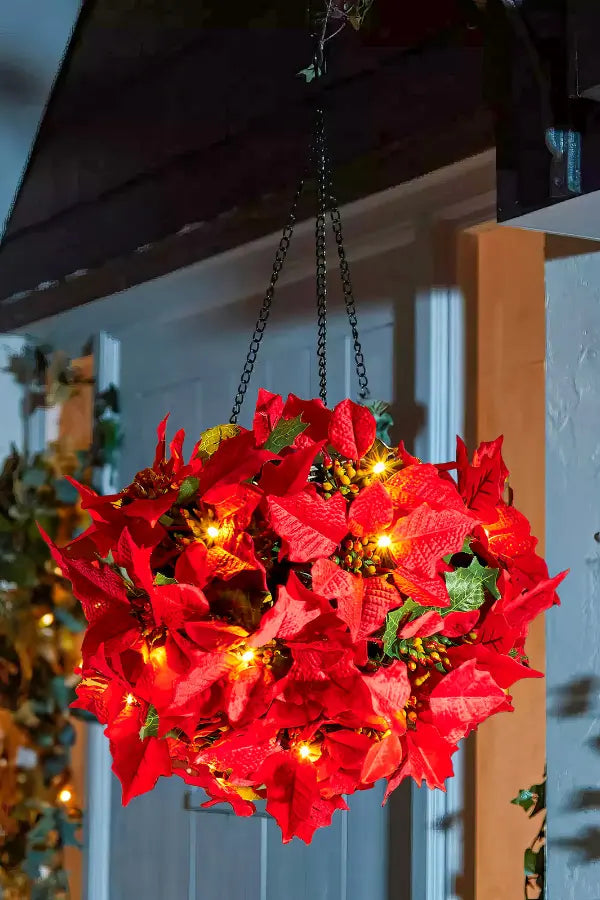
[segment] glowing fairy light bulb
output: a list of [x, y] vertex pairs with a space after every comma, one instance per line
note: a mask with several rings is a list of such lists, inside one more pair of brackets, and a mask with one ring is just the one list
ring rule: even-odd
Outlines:
[[377, 546], [383, 549], [389, 548], [391, 546], [392, 540], [389, 535], [381, 535], [377, 540]]
[[54, 622], [55, 618], [52, 613], [47, 613], [42, 615], [39, 621], [40, 627], [47, 628], [51, 626]]
[[214, 540], [215, 539], [219, 536], [219, 528], [213, 525], [207, 527], [207, 534], [210, 538]]
[[383, 461], [379, 461], [374, 464], [374, 465], [372, 469], [373, 474], [381, 474], [385, 471], [386, 467], [385, 463]]
[[130, 707], [135, 704], [135, 698], [133, 694], [132, 693], [128, 693], [125, 699], [125, 702], [128, 707]]
[[72, 798], [72, 791], [68, 788], [63, 788], [60, 792], [58, 796], [59, 801], [64, 804], [68, 804]]
[[298, 748], [298, 754], [301, 759], [308, 759], [311, 754], [311, 750], [309, 744], [300, 744]]
[[243, 652], [241, 656], [241, 660], [244, 664], [249, 665], [254, 659], [256, 654], [253, 649], [249, 648]]

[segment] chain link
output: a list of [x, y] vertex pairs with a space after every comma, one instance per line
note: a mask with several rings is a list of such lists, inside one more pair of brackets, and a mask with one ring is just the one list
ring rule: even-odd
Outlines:
[[326, 233], [327, 200], [328, 194], [324, 115], [322, 109], [318, 109], [317, 113], [314, 150], [316, 159], [317, 191], [317, 209], [315, 231], [316, 265], [317, 332], [317, 352], [319, 379], [319, 395], [324, 405], [327, 406], [327, 359], [326, 355], [327, 335], [327, 266]]
[[[328, 151], [323, 109], [318, 108], [314, 139], [310, 155], [316, 166], [317, 210], [315, 232], [316, 266], [316, 285], [318, 328], [317, 348], [320, 394], [323, 404], [327, 404], [327, 276], [326, 219], [329, 212], [339, 258], [339, 266], [346, 311], [351, 330], [360, 400], [365, 401], [370, 397], [365, 363], [358, 331], [356, 305], [344, 243], [341, 216], [333, 187], [332, 166]], [[289, 250], [297, 218], [298, 207], [305, 181], [304, 176], [300, 181], [275, 256], [271, 277], [254, 330], [232, 409], [230, 423], [236, 424], [253, 372], [270, 313], [278, 280]]]
[[358, 323], [356, 309], [356, 305], [349, 267], [345, 250], [341, 217], [333, 186], [333, 180], [331, 160], [327, 155], [326, 162], [328, 201], [332, 226], [338, 252], [340, 273], [347, 316], [350, 324], [353, 342], [355, 365], [359, 388], [358, 395], [360, 400], [366, 401], [370, 395], [365, 362], [358, 331]]
[[241, 408], [254, 368], [260, 346], [267, 324], [278, 280], [289, 249], [296, 221], [298, 206], [304, 185], [304, 176], [300, 182], [293, 200], [288, 219], [283, 231], [275, 256], [271, 277], [255, 327], [234, 401], [230, 420], [230, 424], [236, 424]]

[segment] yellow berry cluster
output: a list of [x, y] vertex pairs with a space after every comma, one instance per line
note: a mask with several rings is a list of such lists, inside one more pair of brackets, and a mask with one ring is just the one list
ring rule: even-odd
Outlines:
[[355, 574], [363, 576], [374, 576], [382, 573], [382, 559], [378, 551], [377, 543], [373, 538], [365, 538], [359, 539], [349, 538], [342, 542], [339, 554], [333, 557], [333, 561], [342, 568]]
[[448, 650], [451, 640], [441, 635], [426, 638], [417, 637], [409, 640], [400, 641], [399, 648], [400, 655], [407, 660], [408, 669], [413, 673], [421, 668], [421, 672], [414, 680], [418, 687], [426, 680], [428, 674], [424, 677], [426, 670], [433, 668], [446, 672], [451, 666], [451, 662], [447, 655]]
[[324, 465], [324, 480], [322, 484], [325, 499], [329, 499], [335, 492], [339, 491], [344, 495], [356, 494], [360, 491], [360, 486], [357, 480], [357, 470], [351, 461], [342, 461], [336, 458], [329, 463]]

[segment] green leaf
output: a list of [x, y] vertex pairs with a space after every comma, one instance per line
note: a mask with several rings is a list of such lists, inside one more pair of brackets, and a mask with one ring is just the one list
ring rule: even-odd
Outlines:
[[177, 501], [180, 505], [188, 501], [197, 493], [199, 485], [199, 479], [193, 476], [189, 476], [182, 481]]
[[397, 634], [403, 615], [403, 608], [399, 608], [388, 613], [386, 618], [385, 629], [383, 639], [383, 646], [384, 652], [388, 657], [399, 658], [399, 644]]
[[301, 434], [308, 428], [308, 424], [302, 422], [301, 417], [300, 416], [290, 419], [280, 419], [267, 440], [264, 445], [265, 449], [277, 454], [285, 447], [292, 445], [297, 436]]
[[152, 736], [156, 737], [158, 735], [159, 721], [158, 712], [154, 706], [150, 705], [148, 709], [147, 716], [144, 724], [140, 730], [139, 735], [142, 741]]
[[299, 71], [297, 74], [304, 79], [307, 83], [311, 83], [317, 76], [315, 65], [311, 63], [311, 65]]
[[201, 436], [197, 455], [205, 459], [213, 455], [217, 450], [222, 442], [237, 435], [240, 431], [239, 425], [231, 424], [226, 424], [213, 427], [203, 432]]
[[401, 624], [407, 622], [411, 621], [429, 610], [417, 604], [409, 597], [405, 602], [402, 607], [392, 611], [387, 614], [384, 634], [383, 639], [383, 648], [386, 655], [393, 658], [400, 658], [401, 643], [398, 639], [397, 634]]
[[450, 606], [441, 612], [446, 615], [453, 612], [466, 612], [479, 609], [484, 604], [486, 588], [497, 599], [499, 595], [496, 584], [499, 570], [483, 567], [475, 556], [468, 568], [460, 568], [445, 574], [446, 584], [451, 602]]
[[517, 796], [511, 800], [511, 804], [517, 805], [527, 811], [533, 806], [535, 805], [535, 799], [531, 790], [521, 790]]
[[531, 877], [537, 875], [538, 859], [538, 853], [542, 851], [536, 852], [530, 848], [527, 848], [524, 855], [524, 871], [526, 877]]
[[158, 586], [176, 584], [177, 582], [176, 578], [171, 578], [159, 572], [155, 575], [154, 584]]

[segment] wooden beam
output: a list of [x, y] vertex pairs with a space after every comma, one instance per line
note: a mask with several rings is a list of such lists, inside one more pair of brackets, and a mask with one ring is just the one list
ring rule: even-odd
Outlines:
[[[12, 235], [0, 250], [0, 328], [13, 328], [141, 282], [276, 230], [282, 224], [298, 175], [304, 165], [312, 105], [305, 100], [288, 111], [270, 110], [234, 141], [225, 140], [200, 151], [177, 158], [104, 195], [61, 212], [52, 219]], [[481, 97], [481, 50], [476, 47], [433, 47], [421, 54], [403, 54], [382, 70], [366, 73], [359, 79], [331, 86], [328, 95], [334, 154], [339, 163], [339, 200], [347, 201], [408, 180], [493, 146], [493, 125]], [[267, 184], [275, 196], [263, 196]], [[35, 290], [43, 282], [51, 282], [42, 290]]]

